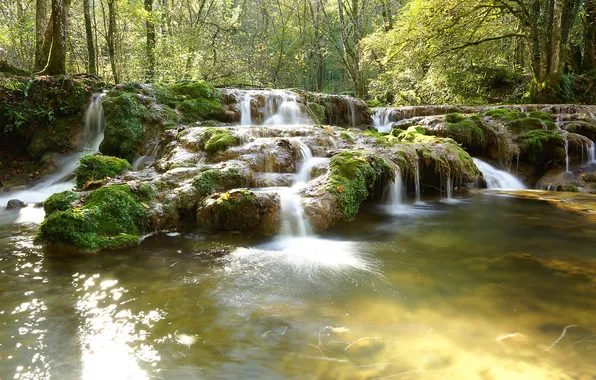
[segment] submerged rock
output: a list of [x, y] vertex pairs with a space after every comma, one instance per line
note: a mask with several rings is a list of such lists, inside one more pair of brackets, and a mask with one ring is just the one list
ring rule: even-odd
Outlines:
[[23, 208], [28, 206], [28, 204], [20, 200], [16, 199], [12, 199], [7, 202], [6, 209], [18, 209]]

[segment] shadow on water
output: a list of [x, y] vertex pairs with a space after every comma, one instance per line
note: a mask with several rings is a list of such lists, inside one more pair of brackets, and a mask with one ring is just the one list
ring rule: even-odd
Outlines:
[[593, 359], [596, 348], [596, 259], [593, 255], [596, 226], [586, 223], [582, 217], [539, 202], [479, 194], [451, 205], [430, 199], [419, 205], [404, 205], [405, 212], [387, 213], [385, 208], [367, 206], [354, 222], [342, 224], [317, 237], [263, 239], [243, 234], [212, 235], [196, 230], [152, 236], [133, 249], [79, 257], [46, 257], [32, 241], [33, 227], [4, 226], [0, 234], [0, 377], [86, 379], [298, 378], [303, 377], [324, 379], [349, 378], [578, 378], [596, 373]]

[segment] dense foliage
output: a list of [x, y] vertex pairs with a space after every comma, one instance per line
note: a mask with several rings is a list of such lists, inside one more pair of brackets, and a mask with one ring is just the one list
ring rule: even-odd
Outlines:
[[594, 102], [593, 88], [596, 59], [596, 0], [334, 0], [249, 0], [241, 2], [220, 0], [0, 0], [0, 62], [3, 57], [16, 69], [54, 74], [64, 72], [97, 74], [114, 83], [133, 81], [169, 82], [185, 79], [202, 79], [214, 85], [292, 87], [325, 92], [351, 92], [363, 98], [376, 99], [376, 103], [412, 104], [511, 102]]

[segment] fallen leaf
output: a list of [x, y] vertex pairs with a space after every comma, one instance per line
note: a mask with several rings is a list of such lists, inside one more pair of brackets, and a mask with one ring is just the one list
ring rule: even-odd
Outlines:
[[227, 192], [221, 195], [221, 199], [226, 200], [228, 200], [230, 198], [230, 194]]
[[343, 193], [344, 193], [344, 190], [342, 186], [337, 186], [337, 188], [338, 192]]
[[142, 202], [141, 201], [142, 206], [147, 209], [149, 209], [149, 207], [146, 203]]

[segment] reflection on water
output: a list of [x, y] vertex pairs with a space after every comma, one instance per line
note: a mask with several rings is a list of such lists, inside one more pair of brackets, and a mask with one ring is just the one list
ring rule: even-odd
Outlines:
[[542, 203], [480, 194], [455, 205], [432, 201], [408, 206], [409, 212], [390, 215], [376, 208], [318, 238], [260, 240], [234, 233], [210, 237], [197, 231], [152, 237], [134, 249], [82, 257], [47, 257], [31, 240], [36, 229], [25, 224], [0, 229], [0, 379], [215, 379], [219, 378], [420, 379], [516, 379], [590, 379], [596, 371], [596, 259], [592, 251], [596, 241], [596, 226], [585, 223], [585, 218]]

